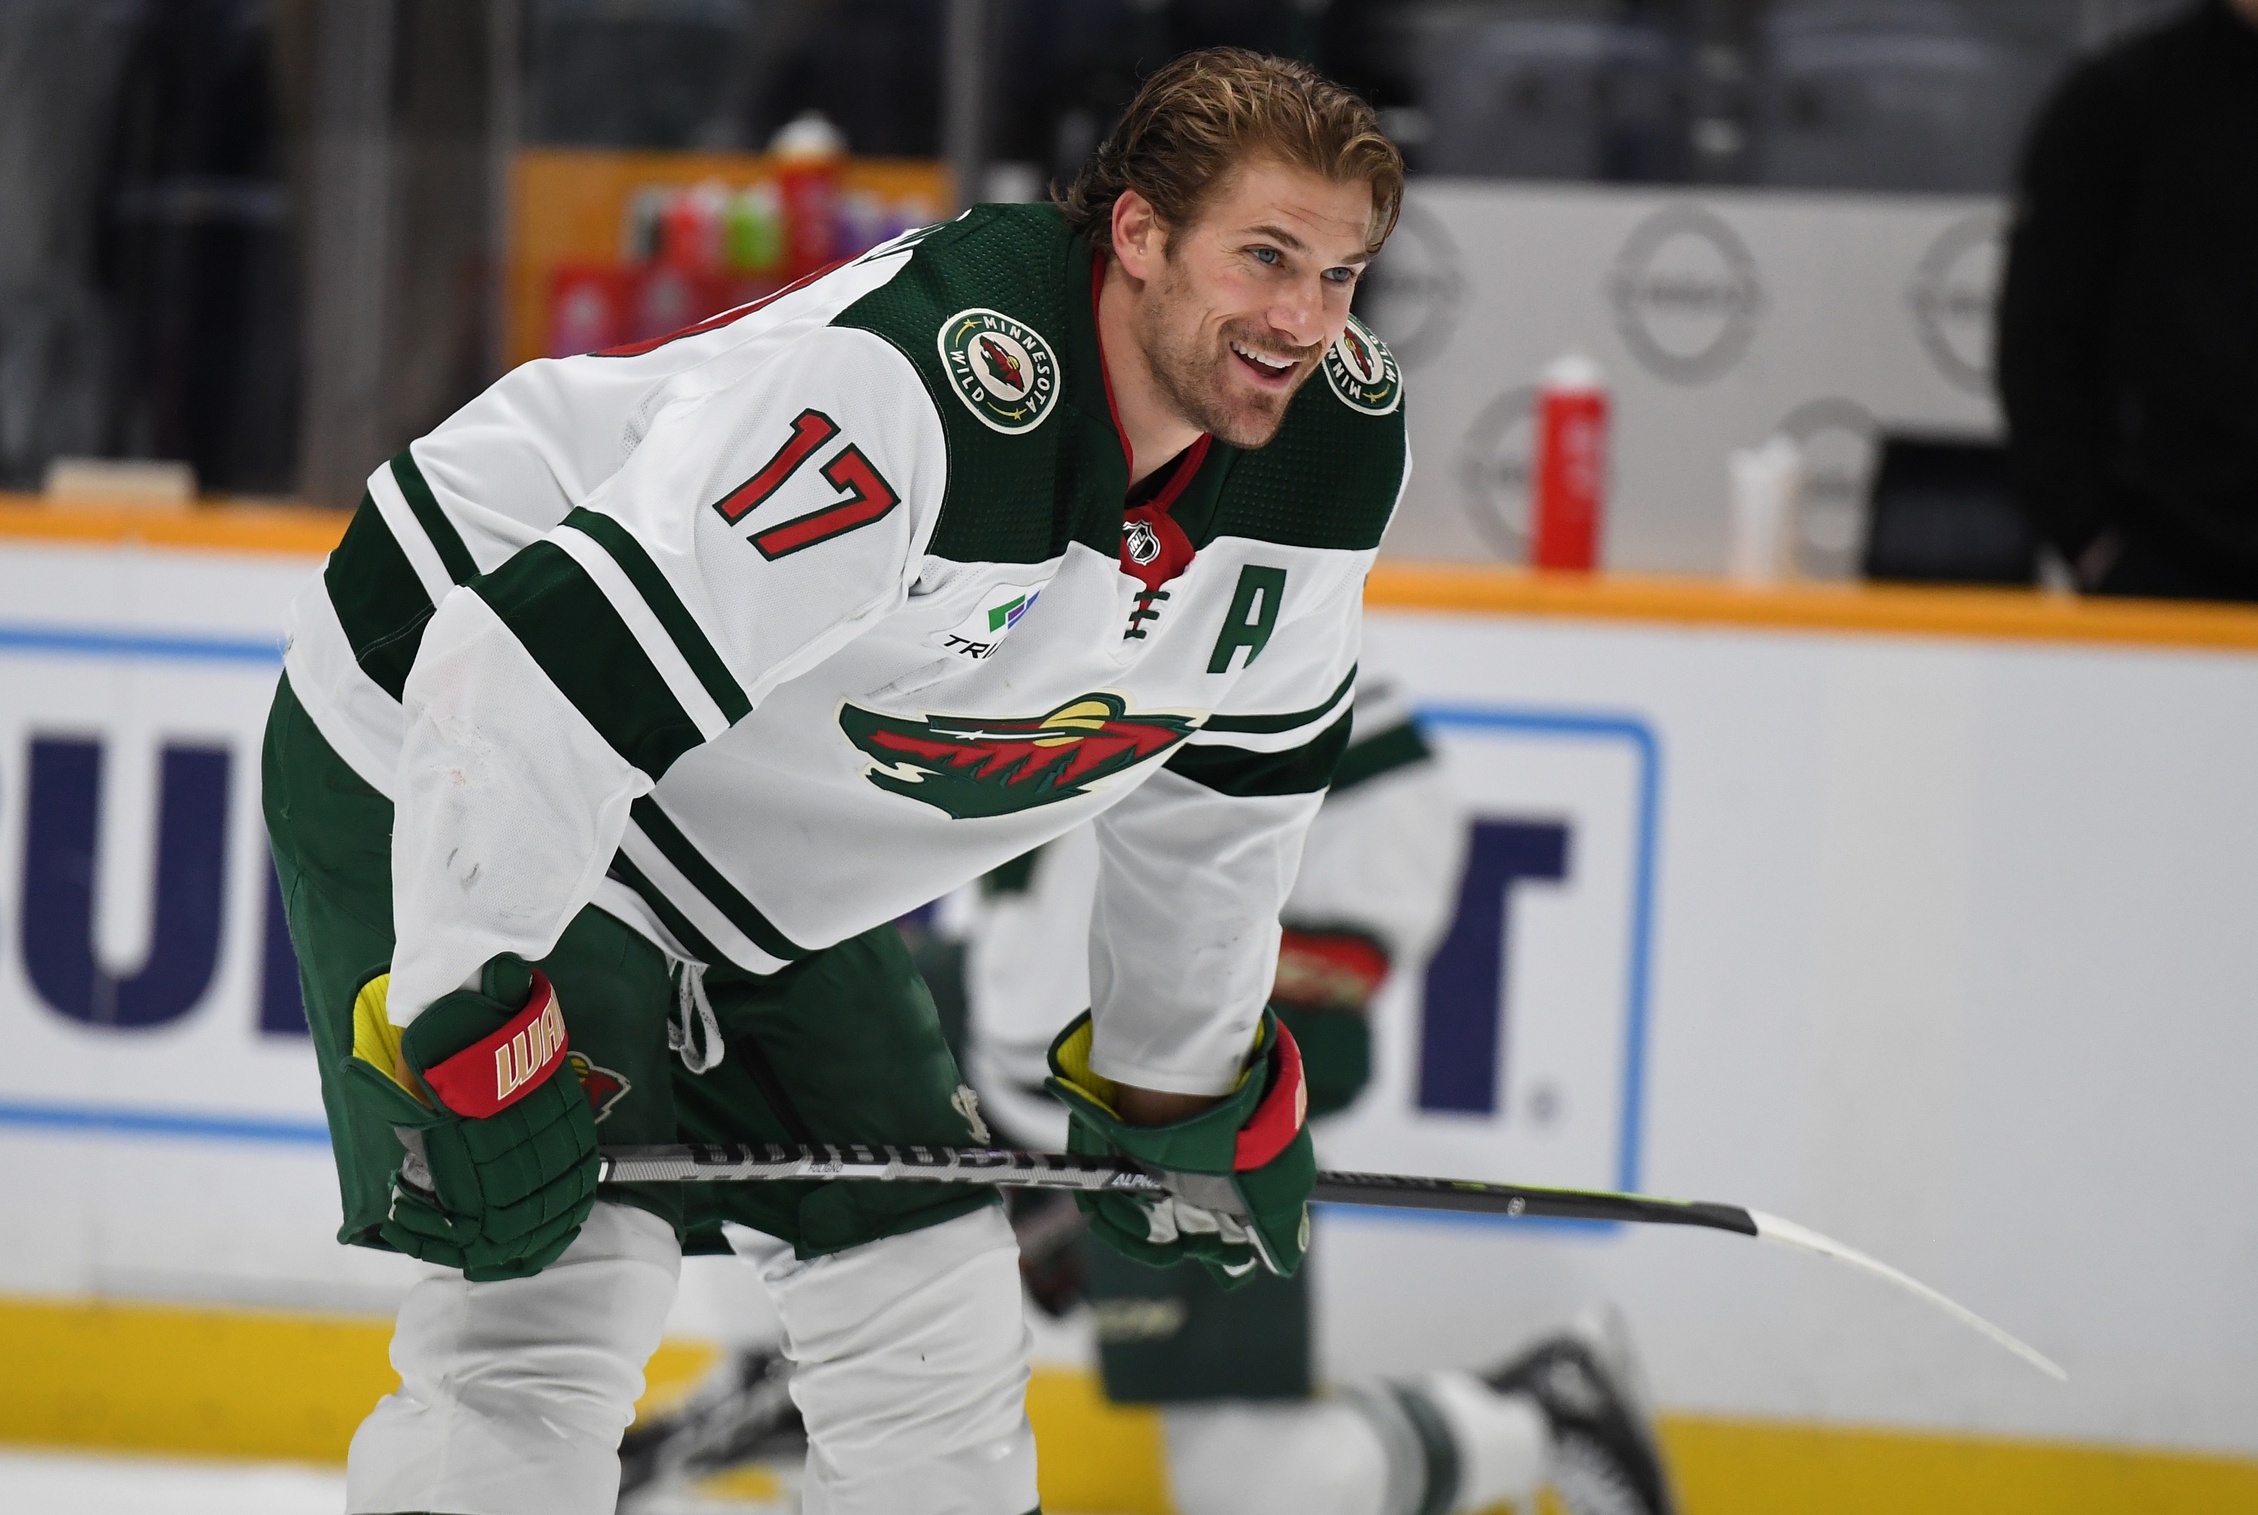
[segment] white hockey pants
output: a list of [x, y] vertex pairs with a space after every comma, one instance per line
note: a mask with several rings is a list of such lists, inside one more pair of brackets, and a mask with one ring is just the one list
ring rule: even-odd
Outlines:
[[795, 1365], [790, 1388], [807, 1424], [810, 1444], [802, 1495], [802, 1515], [1023, 1515], [1037, 1508], [1034, 1438], [1024, 1408], [1029, 1337], [1022, 1306], [1017, 1244], [1000, 1207], [990, 1206], [934, 1227], [803, 1262], [781, 1242], [738, 1226], [724, 1227], [733, 1249], [762, 1270], [786, 1332], [785, 1349]]
[[[558, 1261], [530, 1279], [473, 1285], [451, 1271], [419, 1281], [401, 1311], [390, 1354], [403, 1383], [360, 1426], [348, 1455], [349, 1515], [612, 1515], [618, 1488], [617, 1446], [643, 1388], [642, 1366], [658, 1344], [679, 1275], [679, 1251], [669, 1225], [633, 1207], [599, 1203], [581, 1234]], [[759, 1260], [778, 1299], [812, 1443], [803, 1507], [807, 1515], [1020, 1515], [1035, 1508], [1033, 1439], [1025, 1418], [1026, 1330], [1020, 1311], [1015, 1244], [1000, 1212], [992, 1208], [805, 1264], [765, 1238], [732, 1240]]]

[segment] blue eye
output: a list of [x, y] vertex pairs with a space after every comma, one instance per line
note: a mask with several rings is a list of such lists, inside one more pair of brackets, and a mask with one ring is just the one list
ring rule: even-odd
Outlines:
[[1281, 261], [1281, 255], [1277, 248], [1265, 246], [1258, 246], [1252, 249], [1253, 256], [1265, 264], [1274, 265]]
[[1322, 277], [1337, 284], [1346, 284], [1354, 281], [1357, 276], [1357, 270], [1345, 267], [1337, 267], [1326, 270]]

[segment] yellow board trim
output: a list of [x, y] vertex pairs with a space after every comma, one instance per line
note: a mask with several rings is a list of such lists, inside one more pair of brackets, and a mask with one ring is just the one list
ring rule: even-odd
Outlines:
[[37, 495], [0, 493], [0, 539], [103, 545], [141, 545], [177, 549], [322, 557], [334, 549], [342, 538], [351, 513], [287, 504], [207, 503], [177, 505], [105, 504], [98, 502], [53, 503]]
[[2258, 651], [2258, 608], [2236, 605], [2084, 598], [2031, 591], [1873, 585], [1791, 584], [1754, 590], [1715, 580], [1648, 576], [1541, 574], [1491, 567], [1383, 562], [1366, 581], [1366, 608], [1656, 623], [1735, 629], [1949, 637], [1963, 639], [2183, 647], [2227, 651]]
[[[123, 1302], [0, 1298], [0, 1443], [342, 1464], [353, 1430], [381, 1397], [399, 1386], [388, 1357], [390, 1320], [239, 1308], [203, 1308]], [[646, 1366], [646, 1401], [679, 1396], [709, 1368], [716, 1352], [708, 1343], [669, 1341]]]
[[1683, 1415], [1663, 1417], [1660, 1434], [1687, 1515], [1906, 1515], [1910, 1512], [1979, 1512], [1983, 1515], [2104, 1515], [2133, 1510], [2145, 1515], [2221, 1515], [2258, 1510], [2258, 1461], [2154, 1449], [2117, 1448], [1909, 1431], [1759, 1422]]
[[[390, 1321], [270, 1311], [0, 1296], [0, 1441], [46, 1446], [341, 1463], [356, 1423], [398, 1382], [387, 1361]], [[1661, 1430], [1686, 1515], [1902, 1515], [1979, 1510], [1985, 1515], [2208, 1515], [2258, 1510], [2258, 1459], [1935, 1433], [1670, 1415]], [[1050, 1515], [1170, 1515], [1160, 1415], [1148, 1408], [1112, 1406], [1086, 1371], [1036, 1370], [1026, 1400], [1041, 1450], [1040, 1491]], [[716, 1360], [707, 1343], [668, 1341], [646, 1367], [645, 1410], [679, 1402]]]
[[[1537, 574], [1494, 566], [1388, 562], [1375, 566], [1366, 586], [1368, 608], [1787, 631], [2258, 651], [2258, 607], [2083, 598], [2030, 591], [1800, 583], [1753, 590], [1713, 580], [1636, 575]], [[350, 514], [291, 505], [211, 502], [182, 506], [56, 504], [34, 495], [0, 493], [0, 539], [322, 556], [338, 545]]]

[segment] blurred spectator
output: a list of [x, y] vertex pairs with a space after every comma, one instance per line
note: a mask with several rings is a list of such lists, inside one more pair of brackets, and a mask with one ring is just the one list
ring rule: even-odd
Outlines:
[[56, 456], [115, 455], [187, 461], [208, 490], [279, 493], [293, 483], [297, 373], [297, 299], [281, 132], [274, 100], [271, 0], [8, 0], [0, 5], [0, 486], [35, 488]]
[[36, 487], [51, 456], [101, 451], [106, 435], [109, 318], [89, 275], [100, 227], [98, 190], [119, 79], [131, 49], [140, 8], [126, 0], [20, 0], [0, 8], [0, 487]]
[[1420, 98], [1429, 134], [1416, 159], [1420, 169], [1443, 174], [1527, 179], [1668, 182], [1686, 179], [1691, 167], [1687, 114], [1692, 55], [1679, 34], [1650, 17], [1524, 14], [1512, 9], [1454, 8], [1430, 10], [1420, 31]]
[[2043, 111], [2026, 149], [1999, 318], [1999, 386], [2010, 429], [2012, 475], [2020, 502], [2090, 591], [2137, 595], [2258, 600], [2258, 0], [2206, 0], [2193, 14], [2099, 55], [2072, 75]]
[[1754, 108], [1754, 166], [1756, 182], [1781, 187], [1955, 193], [1995, 192], [2006, 182], [2018, 132], [2050, 60], [1978, 24], [1981, 7], [1933, 0], [1776, 0], [1762, 22], [1761, 64]]
[[299, 363], [296, 270], [268, 0], [147, 0], [137, 7], [131, 45], [115, 94], [96, 268], [110, 315], [114, 358], [106, 451], [189, 462], [208, 491], [281, 494], [294, 486]]

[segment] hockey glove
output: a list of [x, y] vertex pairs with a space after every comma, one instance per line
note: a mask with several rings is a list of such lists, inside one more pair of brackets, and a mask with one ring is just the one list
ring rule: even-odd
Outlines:
[[1376, 942], [1359, 932], [1285, 929], [1271, 1003], [1300, 1049], [1309, 1096], [1309, 1118], [1320, 1119], [1351, 1105], [1370, 1079], [1371, 1063], [1370, 1001], [1388, 974], [1389, 956]]
[[1285, 1277], [1297, 1271], [1310, 1239], [1307, 1200], [1315, 1179], [1315, 1161], [1306, 1125], [1306, 1094], [1298, 1049], [1275, 1015], [1265, 1010], [1248, 1067], [1233, 1093], [1202, 1114], [1168, 1125], [1136, 1126], [1121, 1120], [1114, 1107], [1118, 1086], [1089, 1068], [1093, 1026], [1087, 1012], [1068, 1026], [1051, 1047], [1049, 1088], [1070, 1110], [1068, 1151], [1084, 1155], [1126, 1155], [1159, 1174], [1171, 1193], [1165, 1198], [1119, 1194], [1076, 1194], [1096, 1233], [1128, 1257], [1162, 1267], [1188, 1256], [1198, 1258], [1227, 1288], [1245, 1281], [1258, 1265]]
[[379, 1236], [402, 1253], [462, 1270], [468, 1279], [481, 1282], [529, 1276], [556, 1259], [576, 1235], [594, 1205], [598, 1142], [589, 1101], [566, 1059], [567, 1034], [552, 986], [517, 957], [493, 958], [483, 973], [480, 992], [459, 991], [438, 999], [402, 1032], [384, 1014], [388, 974], [370, 980], [355, 1002], [355, 1050], [346, 1070], [380, 1101], [406, 1151]]

